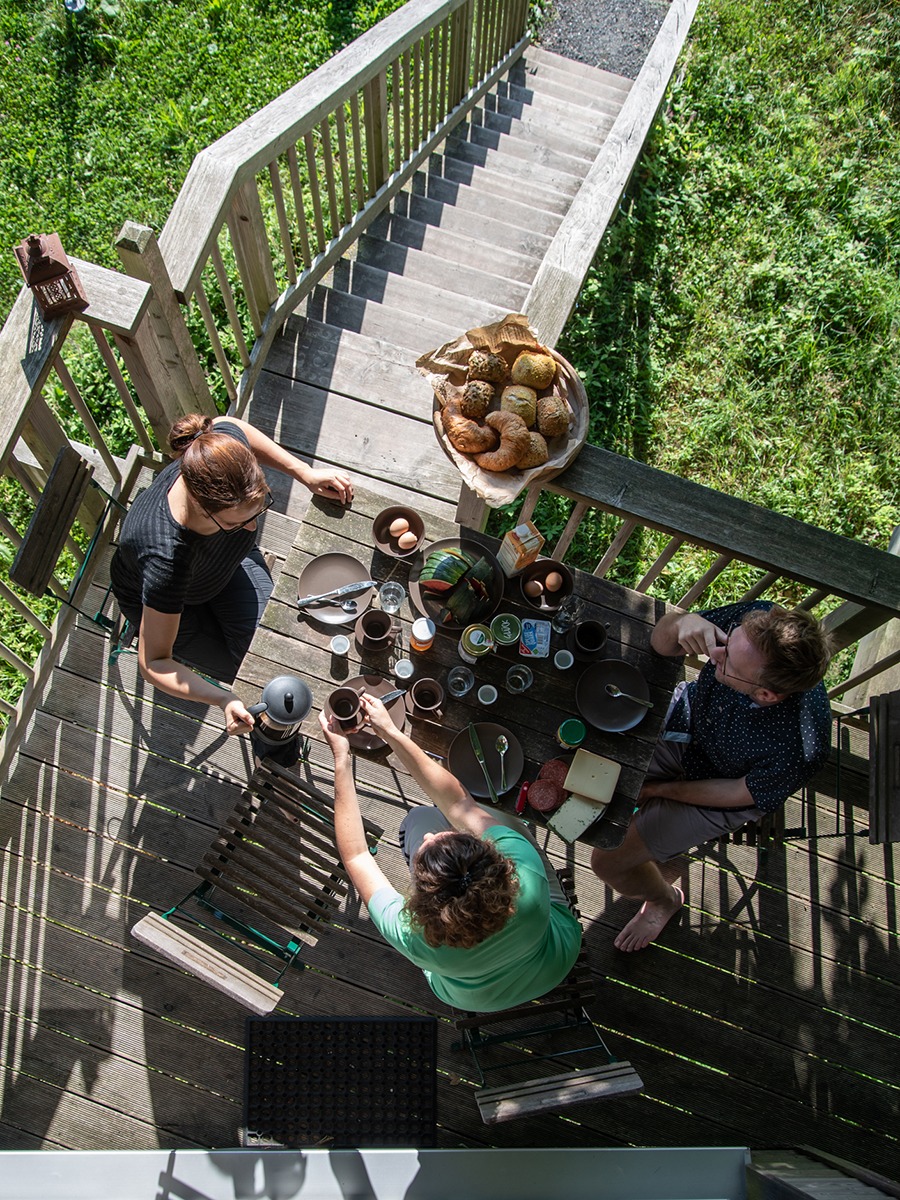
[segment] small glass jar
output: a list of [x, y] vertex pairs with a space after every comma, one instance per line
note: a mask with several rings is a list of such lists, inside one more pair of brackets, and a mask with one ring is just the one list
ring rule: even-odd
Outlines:
[[459, 641], [458, 652], [463, 661], [471, 665], [475, 664], [478, 660], [491, 652], [494, 646], [494, 641], [489, 627], [481, 624], [473, 624], [464, 629]]
[[409, 645], [411, 649], [420, 652], [428, 650], [432, 646], [435, 635], [435, 623], [428, 618], [420, 617], [414, 621], [411, 628]]

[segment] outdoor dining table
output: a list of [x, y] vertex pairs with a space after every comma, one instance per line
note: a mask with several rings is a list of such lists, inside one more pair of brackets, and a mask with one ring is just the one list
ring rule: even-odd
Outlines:
[[[473, 721], [502, 725], [521, 745], [525, 763], [499, 799], [502, 809], [513, 813], [523, 781], [535, 781], [542, 764], [565, 753], [555, 736], [562, 721], [577, 716], [576, 685], [587, 664], [577, 661], [565, 671], [554, 664], [554, 653], [564, 645], [565, 635], [553, 633], [548, 658], [520, 657], [517, 645], [499, 648], [474, 664], [475, 686], [462, 698], [451, 697], [445, 684], [450, 669], [462, 664], [458, 646], [461, 631], [438, 626], [432, 646], [424, 652], [410, 649], [410, 627], [417, 613], [409, 594], [411, 558], [391, 557], [374, 546], [372, 519], [394, 501], [358, 488], [350, 508], [314, 496], [291, 549], [234, 687], [248, 705], [258, 700], [262, 687], [275, 675], [286, 673], [301, 676], [312, 690], [315, 709], [323, 708], [330, 693], [347, 680], [366, 675], [393, 680], [395, 662], [404, 657], [414, 663], [413, 679], [396, 683], [407, 688], [419, 678], [434, 678], [445, 690], [439, 713], [430, 717], [407, 714], [405, 728], [415, 742], [432, 755], [445, 761], [453, 739]], [[679, 661], [656, 656], [649, 645], [652, 630], [666, 604], [616, 583], [572, 568], [575, 594], [586, 603], [580, 619], [599, 620], [607, 626], [606, 658], [621, 659], [638, 668], [648, 683], [652, 707], [634, 728], [620, 733], [604, 731], [588, 723], [583, 747], [622, 766], [615, 792], [606, 812], [578, 840], [609, 849], [622, 843], [674, 688], [682, 673]], [[335, 552], [349, 553], [365, 568], [365, 576], [379, 582], [398, 581], [408, 594], [394, 619], [401, 629], [393, 645], [376, 652], [363, 648], [354, 635], [355, 615], [344, 624], [324, 624], [297, 607], [298, 581], [303, 569], [319, 555]], [[499, 540], [424, 513], [426, 544], [447, 537], [462, 537], [497, 553]], [[496, 612], [543, 618], [523, 598], [518, 577], [506, 578], [503, 597]], [[512, 694], [505, 688], [506, 673], [512, 664], [525, 662], [533, 671], [533, 684], [521, 694]], [[380, 749], [356, 751], [385, 765], [385, 789], [400, 765], [383, 744]], [[487, 708], [479, 704], [478, 689], [487, 683], [497, 689], [498, 700]], [[330, 647], [333, 636], [344, 633], [351, 642], [348, 655], [334, 654]], [[304, 721], [303, 732], [314, 739], [322, 736], [313, 713]], [[523, 815], [539, 827], [545, 818], [528, 806]]]

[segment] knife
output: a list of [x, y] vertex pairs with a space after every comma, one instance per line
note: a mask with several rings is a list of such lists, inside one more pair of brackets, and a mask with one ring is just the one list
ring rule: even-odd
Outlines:
[[489, 773], [486, 766], [484, 756], [480, 742], [474, 723], [469, 723], [469, 730], [470, 741], [476, 758], [480, 765], [489, 789], [490, 798], [493, 804], [498, 804], [498, 797]]
[[380, 697], [378, 697], [383, 704], [387, 704], [401, 696], [406, 695], [406, 689], [399, 689], [399, 688], [391, 691]]
[[319, 595], [312, 595], [300, 598], [297, 602], [297, 607], [303, 607], [312, 603], [328, 599], [342, 597], [377, 585], [376, 581], [372, 580], [359, 581], [361, 582], [352, 583]]

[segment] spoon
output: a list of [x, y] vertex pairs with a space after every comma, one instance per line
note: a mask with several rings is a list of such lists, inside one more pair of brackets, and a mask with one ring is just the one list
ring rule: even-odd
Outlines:
[[630, 700], [647, 709], [652, 709], [654, 706], [653, 702], [639, 698], [618, 688], [615, 684], [609, 683], [605, 685], [606, 694], [616, 698], [625, 698]]
[[505, 765], [505, 755], [509, 747], [508, 739], [503, 735], [499, 735], [494, 746], [500, 755], [501, 761], [501, 770], [500, 793], [506, 791]]
[[354, 613], [357, 609], [357, 601], [351, 598], [350, 599], [346, 599], [339, 602], [341, 608], [348, 613]]

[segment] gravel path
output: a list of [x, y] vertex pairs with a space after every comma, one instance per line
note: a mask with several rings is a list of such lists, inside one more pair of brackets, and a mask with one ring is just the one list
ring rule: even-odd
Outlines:
[[547, 23], [539, 43], [549, 51], [634, 79], [641, 67], [668, 9], [668, 0], [555, 0], [553, 19]]

